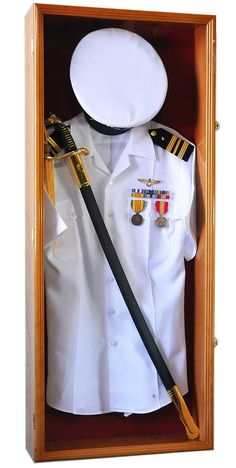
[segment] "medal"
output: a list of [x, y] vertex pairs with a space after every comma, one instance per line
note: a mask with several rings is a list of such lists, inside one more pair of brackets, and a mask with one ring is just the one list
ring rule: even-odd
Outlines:
[[159, 213], [160, 217], [157, 218], [156, 221], [155, 221], [158, 227], [166, 227], [168, 222], [167, 220], [164, 216], [168, 211], [169, 206], [169, 202], [166, 200], [159, 200], [155, 202], [155, 208], [158, 213]]
[[142, 215], [141, 215], [138, 213], [137, 213], [133, 215], [131, 219], [132, 224], [136, 225], [137, 226], [142, 224], [143, 223], [143, 219]]
[[139, 213], [145, 209], [147, 203], [141, 198], [139, 198], [137, 199], [131, 200], [131, 206], [132, 208], [135, 213], [132, 217], [131, 220], [132, 224], [136, 225], [137, 226], [142, 224], [144, 220], [141, 214]]
[[156, 223], [158, 227], [166, 227], [167, 223], [167, 219], [163, 216], [159, 216], [161, 217], [157, 218]]

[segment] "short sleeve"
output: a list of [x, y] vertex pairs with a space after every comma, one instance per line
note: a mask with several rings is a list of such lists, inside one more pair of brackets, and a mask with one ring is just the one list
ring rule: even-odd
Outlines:
[[187, 164], [191, 163], [191, 192], [189, 204], [189, 208], [187, 214], [185, 218], [185, 228], [184, 249], [184, 256], [187, 261], [193, 259], [196, 254], [197, 249], [196, 230], [196, 195], [195, 172], [195, 168], [196, 150], [195, 148], [191, 160]]
[[57, 211], [50, 199], [45, 189], [44, 191], [44, 241], [45, 247], [46, 247], [64, 231], [67, 229], [67, 226]]

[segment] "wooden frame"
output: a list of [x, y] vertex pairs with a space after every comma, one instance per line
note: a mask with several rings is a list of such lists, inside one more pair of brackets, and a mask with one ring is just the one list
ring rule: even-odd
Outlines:
[[[213, 448], [213, 365], [214, 343], [214, 239], [215, 127], [215, 16], [195, 15], [112, 9], [87, 8], [38, 4], [34, 4], [26, 16], [26, 192], [27, 196], [26, 215], [26, 321], [27, 355], [26, 370], [27, 404], [26, 424], [27, 428], [27, 450], [35, 461], [98, 457], [209, 449]], [[198, 110], [194, 133], [195, 141], [198, 149], [197, 170], [198, 193], [197, 197], [199, 238], [198, 252], [194, 264], [195, 318], [194, 329], [194, 367], [196, 412], [200, 428], [200, 438], [193, 441], [170, 437], [160, 438], [143, 438], [143, 441], [130, 437], [126, 440], [101, 440], [76, 448], [69, 445], [56, 449], [47, 450], [45, 444], [45, 342], [43, 232], [43, 196], [44, 174], [43, 164], [44, 80], [44, 15], [78, 16], [88, 18], [122, 19], [163, 24], [176, 24], [189, 25], [193, 28], [196, 45], [195, 53], [196, 92], [198, 104]]]

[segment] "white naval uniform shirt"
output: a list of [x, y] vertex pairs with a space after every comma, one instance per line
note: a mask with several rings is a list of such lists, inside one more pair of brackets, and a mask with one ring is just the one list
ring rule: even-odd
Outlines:
[[[81, 195], [65, 161], [55, 161], [56, 205], [55, 215], [46, 220], [45, 275], [48, 345], [47, 401], [50, 406], [63, 411], [78, 414], [96, 414], [110, 412], [139, 413], [151, 412], [169, 403], [170, 399], [161, 381], [134, 325], [103, 252]], [[96, 199], [117, 252], [138, 303], [152, 331], [158, 345], [176, 382], [183, 394], [187, 392], [186, 358], [184, 324], [184, 294], [185, 272], [184, 259], [191, 260], [196, 252], [194, 221], [194, 155], [186, 162], [153, 144], [147, 129], [163, 126], [153, 122], [134, 128], [125, 133], [115, 136], [102, 135], [90, 127], [81, 113], [70, 121], [72, 135], [78, 147], [86, 146], [91, 153], [84, 160]], [[155, 200], [149, 199], [142, 214], [144, 221], [142, 225], [132, 225], [131, 190], [146, 188], [138, 178], [158, 179], [162, 182], [152, 188], [170, 191], [171, 197], [168, 214], [168, 226], [162, 229], [154, 223], [158, 215], [154, 207]], [[58, 227], [60, 216], [65, 224]], [[57, 244], [53, 249], [54, 238]]]

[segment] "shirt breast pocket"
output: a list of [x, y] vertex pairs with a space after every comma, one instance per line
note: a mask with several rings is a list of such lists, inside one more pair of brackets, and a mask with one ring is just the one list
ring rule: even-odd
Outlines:
[[160, 261], [165, 260], [169, 256], [175, 230], [175, 223], [172, 218], [172, 220], [166, 219], [166, 224], [164, 225], [158, 224], [158, 216], [156, 220], [151, 220], [150, 225], [149, 249], [149, 254], [150, 258]]
[[155, 207], [156, 199], [141, 199], [144, 204], [133, 204], [132, 202], [133, 198], [129, 198], [127, 208], [128, 216], [128, 225], [126, 231], [125, 247], [134, 255], [154, 259], [161, 262], [167, 258], [175, 244], [176, 216], [173, 199], [168, 200], [168, 206], [167, 213], [163, 215], [158, 212]]
[[175, 210], [172, 202], [169, 208], [168, 214], [161, 217], [157, 212], [155, 217], [151, 215], [150, 231], [149, 252], [149, 257], [160, 262], [164, 261], [171, 255], [176, 256], [181, 250], [183, 246], [183, 224], [181, 215], [176, 208]]
[[84, 226], [83, 213], [79, 200], [76, 198], [72, 199], [67, 199], [56, 203], [56, 208], [67, 227], [65, 231], [57, 237], [54, 248], [54, 254], [56, 258], [65, 262], [70, 262], [74, 261], [79, 257], [83, 257], [84, 255], [83, 245], [82, 238], [82, 234], [84, 230]]
[[140, 212], [137, 204], [137, 211], [136, 206], [132, 205], [133, 198], [128, 198], [127, 203], [127, 213], [125, 235], [123, 242], [124, 249], [130, 253], [135, 256], [144, 257], [148, 258], [149, 252], [149, 244], [150, 222], [150, 203], [145, 201], [143, 208]]

